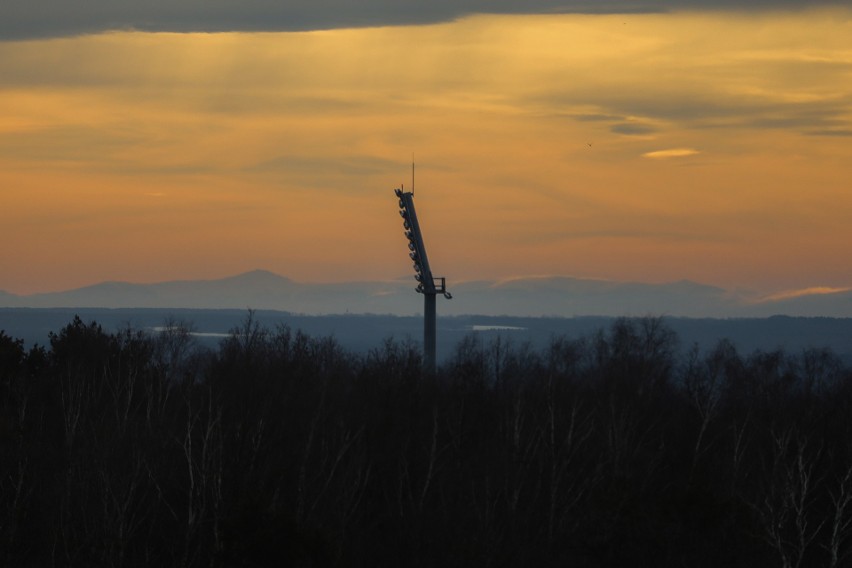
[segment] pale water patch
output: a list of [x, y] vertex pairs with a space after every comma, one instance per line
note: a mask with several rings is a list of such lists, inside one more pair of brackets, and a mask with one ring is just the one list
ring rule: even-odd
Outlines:
[[[188, 334], [194, 337], [217, 338], [226, 338], [231, 336], [231, 333], [211, 332], [189, 332]], [[151, 328], [150, 328], [153, 332], [162, 333], [170, 330], [170, 328], [165, 326], [156, 326]]]
[[526, 331], [529, 329], [526, 327], [513, 326], [503, 325], [472, 325], [471, 330], [475, 332], [478, 331]]

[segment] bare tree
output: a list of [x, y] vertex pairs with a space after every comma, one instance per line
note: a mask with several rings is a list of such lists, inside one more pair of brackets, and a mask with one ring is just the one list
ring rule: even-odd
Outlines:
[[829, 490], [829, 495], [831, 506], [831, 515], [828, 521], [829, 540], [822, 546], [829, 552], [829, 568], [835, 568], [845, 564], [851, 553], [848, 544], [852, 534], [852, 465], [846, 469], [842, 478], [838, 480], [836, 486]]
[[[189, 387], [184, 395], [186, 408], [185, 427], [181, 444], [187, 473], [185, 531], [184, 548], [181, 565], [185, 567], [196, 566], [200, 558], [208, 557], [214, 560], [221, 556], [222, 548], [221, 519], [222, 512], [223, 454], [223, 444], [221, 428], [222, 408], [209, 387]], [[192, 399], [195, 391], [199, 391], [202, 399], [195, 405]], [[210, 534], [204, 533], [205, 528]]]
[[827, 520], [816, 515], [814, 503], [816, 490], [821, 481], [816, 471], [816, 463], [821, 453], [820, 448], [810, 448], [807, 438], [793, 426], [779, 431], [771, 431], [772, 448], [763, 468], [763, 478], [757, 481], [762, 491], [749, 504], [755, 513], [762, 531], [762, 538], [777, 554], [782, 568], [798, 568], [802, 565], [809, 547]]
[[699, 425], [692, 453], [689, 482], [691, 484], [699, 461], [707, 450], [708, 444], [704, 441], [711, 423], [717, 416], [722, 398], [724, 369], [728, 355], [728, 344], [722, 343], [715, 350], [702, 361], [698, 358], [698, 346], [694, 346], [687, 355], [687, 367], [684, 374], [684, 390], [698, 415]]

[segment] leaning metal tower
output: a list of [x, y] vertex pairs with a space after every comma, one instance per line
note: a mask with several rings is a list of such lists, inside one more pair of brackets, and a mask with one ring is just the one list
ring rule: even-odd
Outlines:
[[406, 192], [399, 188], [394, 190], [395, 195], [399, 198], [399, 206], [406, 237], [408, 241], [409, 255], [412, 261], [415, 273], [414, 277], [418, 282], [416, 291], [424, 295], [424, 369], [429, 374], [434, 374], [436, 369], [436, 300], [438, 293], [451, 300], [452, 296], [446, 289], [445, 277], [433, 278], [415, 209], [413, 192]]

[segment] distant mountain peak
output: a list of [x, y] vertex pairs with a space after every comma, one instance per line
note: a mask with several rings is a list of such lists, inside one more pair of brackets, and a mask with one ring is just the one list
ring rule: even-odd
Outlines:
[[264, 269], [256, 269], [245, 272], [229, 277], [220, 280], [233, 281], [240, 280], [258, 282], [292, 282], [292, 280], [288, 278]]
[[[778, 314], [841, 317], [852, 317], [852, 289], [819, 287], [778, 295], [756, 303], [752, 297], [686, 279], [668, 282], [647, 283], [555, 275], [535, 275], [514, 278], [457, 282], [452, 285], [455, 301], [442, 304], [441, 313], [445, 315], [463, 314], [567, 317], [588, 315], [609, 316], [644, 314], [664, 314], [682, 317], [748, 317]], [[357, 313], [409, 314], [418, 311], [420, 306], [409, 279], [374, 282], [301, 283], [262, 268], [223, 278], [173, 281], [144, 284], [112, 281], [68, 291], [21, 296], [0, 292], [0, 307], [190, 308], [269, 309], [308, 314]]]

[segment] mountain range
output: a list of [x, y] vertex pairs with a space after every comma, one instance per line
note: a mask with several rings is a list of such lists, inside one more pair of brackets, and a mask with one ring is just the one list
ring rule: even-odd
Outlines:
[[[761, 299], [745, 294], [686, 280], [666, 283], [639, 283], [565, 277], [532, 277], [504, 280], [485, 280], [449, 283], [454, 299], [442, 302], [438, 309], [441, 315], [544, 316], [564, 317], [581, 316], [632, 316], [659, 315], [702, 318], [765, 317], [776, 315], [807, 317], [852, 317], [852, 290], [816, 289]], [[309, 315], [350, 314], [379, 314], [412, 315], [422, 313], [422, 303], [414, 290], [416, 283], [408, 278], [398, 280], [334, 283], [301, 283], [265, 270], [257, 270], [226, 278], [213, 280], [172, 281], [149, 284], [108, 282], [66, 291], [26, 295], [17, 295], [0, 291], [0, 307], [58, 308], [63, 307], [96, 308], [167, 308], [276, 310]]]

